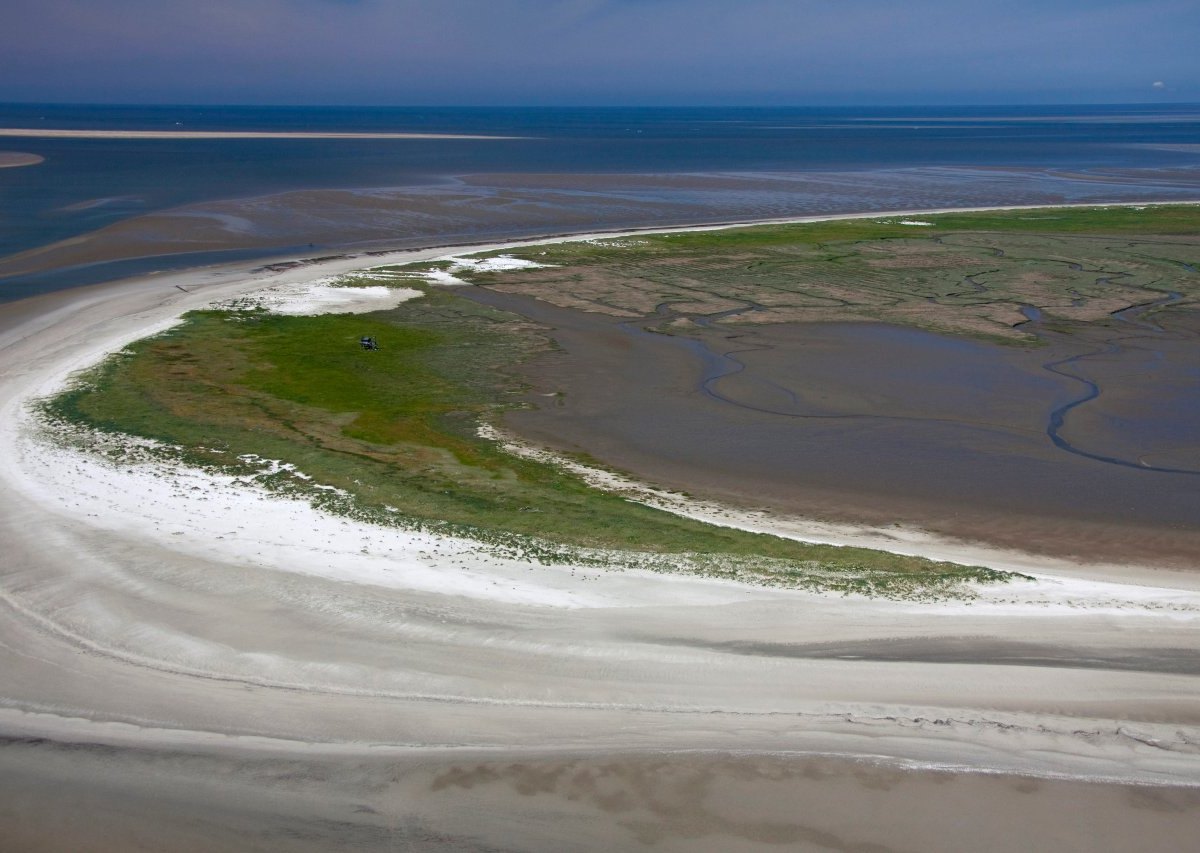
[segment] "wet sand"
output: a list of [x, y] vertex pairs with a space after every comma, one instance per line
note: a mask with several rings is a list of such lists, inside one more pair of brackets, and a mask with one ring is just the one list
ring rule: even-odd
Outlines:
[[0, 168], [4, 168], [21, 167], [35, 165], [44, 162], [44, 157], [36, 154], [22, 152], [6, 151], [0, 151]]
[[[1145, 329], [1082, 331], [1069, 336], [1046, 335], [1046, 346], [1026, 349], [993, 345], [879, 324], [785, 324], [712, 328], [698, 338], [647, 333], [642, 326], [662, 324], [660, 315], [644, 323], [571, 310], [496, 291], [471, 296], [545, 323], [561, 350], [528, 367], [531, 409], [508, 414], [507, 425], [539, 443], [586, 455], [650, 481], [746, 506], [821, 520], [915, 527], [954, 538], [1062, 557], [1194, 569], [1200, 562], [1200, 497], [1194, 465], [1195, 406], [1177, 392], [1190, 386], [1196, 339], [1192, 314], [1178, 314], [1172, 335]], [[1052, 413], [1084, 394], [1083, 382], [1045, 369], [1072, 356], [1107, 351], [1112, 338], [1138, 335], [1125, 360], [1114, 354], [1078, 363], [1103, 388], [1103, 406], [1077, 408], [1062, 431], [1074, 444], [1064, 450], [1048, 434]], [[1153, 419], [1146, 398], [1173, 401]], [[1158, 471], [1146, 467], [1153, 458], [1180, 467]], [[1145, 361], [1155, 360], [1154, 383], [1146, 383]], [[545, 394], [564, 394], [549, 406]]]
[[[874, 853], [967, 850], [1012, 851], [1185, 850], [1200, 830], [1200, 791], [942, 772], [912, 772], [871, 763], [810, 756], [682, 755], [515, 755], [430, 753], [393, 759], [365, 756], [232, 755], [218, 751], [173, 751], [149, 756], [96, 744], [71, 745], [25, 742], [0, 747], [0, 821], [9, 843], [28, 853], [69, 850], [91, 853], [155, 850], [327, 851], [331, 849], [557, 853], [600, 850], [725, 851], [805, 850]], [[203, 780], [226, 779], [218, 788]]]
[[[183, 309], [281, 281], [300, 281], [365, 264], [361, 258], [252, 274], [233, 268], [161, 276], [6, 306], [0, 317], [0, 609], [1, 832], [28, 850], [400, 849], [521, 850], [872, 850], [1181, 849], [1198, 829], [1200, 678], [1181, 652], [1200, 642], [1200, 577], [1131, 570], [1125, 584], [1079, 579], [1047, 562], [1039, 580], [983, 590], [975, 601], [897, 602], [742, 587], [718, 581], [403, 553], [381, 560], [389, 535], [276, 501], [206, 490], [203, 477], [123, 470], [39, 446], [24, 429], [23, 400], [56, 386], [65, 372], [169, 321]], [[285, 547], [304, 530], [331, 537], [300, 555]], [[597, 350], [600, 367], [619, 356], [617, 343]], [[255, 500], [271, 524], [253, 524]]]
[[[133, 216], [124, 215], [102, 228], [91, 226], [69, 237], [0, 258], [0, 299], [30, 296], [71, 283], [88, 283], [172, 267], [239, 260], [238, 256], [205, 258], [202, 253], [295, 254], [315, 243], [319, 252], [457, 245], [605, 229], [655, 228], [702, 223], [726, 223], [891, 210], [995, 206], [998, 198], [1013, 206], [1176, 199], [1186, 201], [1200, 197], [1200, 182], [1193, 171], [1179, 170], [1167, 182], [1157, 170], [1061, 175], [1043, 170], [922, 168], [890, 171], [691, 175], [603, 174], [487, 174], [456, 176], [430, 186], [311, 190], [198, 204]], [[56, 224], [70, 226], [71, 211], [57, 211]], [[79, 201], [84, 206], [104, 199]]]

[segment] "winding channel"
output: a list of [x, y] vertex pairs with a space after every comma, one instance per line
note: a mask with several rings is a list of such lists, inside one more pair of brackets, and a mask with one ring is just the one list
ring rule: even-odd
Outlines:
[[[803, 420], [843, 420], [909, 422], [958, 424], [962, 422], [951, 418], [918, 417], [887, 414], [845, 413], [822, 414], [787, 411], [767, 406], [756, 405], [735, 399], [718, 391], [715, 386], [718, 381], [746, 372], [747, 364], [734, 356], [739, 353], [759, 351], [767, 347], [749, 346], [717, 352], [703, 341], [685, 336], [665, 335], [648, 330], [645, 326], [649, 322], [667, 321], [678, 318], [688, 319], [703, 328], [714, 329], [719, 321], [726, 318], [766, 308], [752, 301], [741, 307], [707, 315], [685, 315], [671, 311], [669, 301], [657, 305], [654, 315], [617, 324], [617, 328], [633, 337], [665, 338], [688, 350], [696, 356], [702, 365], [702, 376], [697, 385], [697, 390], [717, 402], [749, 411]], [[794, 392], [774, 382], [764, 381], [799, 405], [799, 401]], [[997, 424], [975, 423], [975, 426], [1007, 431], [1012, 428]]]
[[[1149, 470], [1164, 474], [1200, 474], [1200, 470], [1192, 468], [1175, 468], [1130, 461], [1117, 456], [1111, 456], [1086, 450], [1074, 444], [1062, 434], [1068, 415], [1085, 404], [1097, 399], [1103, 393], [1098, 384], [1068, 368], [1101, 355], [1121, 356], [1129, 347], [1122, 347], [1122, 341], [1128, 340], [1128, 336], [1117, 336], [1105, 341], [1103, 347], [1054, 361], [1045, 362], [1043, 369], [1051, 373], [1084, 385], [1083, 394], [1051, 410], [1045, 433], [1058, 449], [1099, 462], [1140, 470]], [[1133, 324], [1158, 335], [1167, 334], [1161, 326], [1138, 319], [1143, 313], [1182, 301], [1183, 294], [1172, 292], [1162, 298], [1112, 312], [1111, 317], [1123, 323]], [[1029, 318], [1027, 324], [1035, 336], [1042, 337], [1038, 329], [1043, 313], [1031, 306], [1025, 306], [1020, 309]]]
[[[1098, 383], [1071, 369], [1099, 356], [1120, 356], [1131, 347], [1121, 343], [1131, 339], [1130, 335], [1119, 335], [1105, 340], [1100, 348], [1043, 363], [1043, 370], [1083, 385], [1083, 393], [1049, 410], [1044, 432], [1057, 449], [1095, 461], [1142, 471], [1190, 475], [1200, 474], [1198, 469], [1153, 465], [1087, 450], [1073, 443], [1063, 435], [1068, 416], [1074, 411], [1100, 397], [1102, 389]], [[691, 351], [700, 360], [702, 373], [697, 389], [706, 396], [721, 403], [760, 413], [810, 420], [873, 420], [960, 423], [952, 418], [921, 418], [883, 414], [820, 414], [789, 411], [739, 401], [716, 390], [717, 381], [745, 372], [747, 365], [736, 357], [736, 353], [756, 351], [762, 347], [748, 346], [719, 352], [703, 341], [684, 336], [670, 336], [671, 340]], [[1184, 297], [1178, 292], [1172, 291], [1162, 297], [1110, 313], [1114, 319], [1158, 336], [1169, 335], [1159, 324], [1138, 318], [1156, 309], [1181, 302]], [[713, 329], [721, 320], [765, 308], [749, 301], [744, 306], [708, 315], [685, 315], [672, 311], [669, 301], [658, 305], [649, 319], [655, 323], [683, 317], [706, 329]], [[1018, 326], [1044, 340], [1041, 310], [1031, 305], [1023, 305], [1020, 312], [1028, 319]], [[632, 336], [658, 335], [646, 327], [647, 317], [618, 324], [619, 329]], [[793, 392], [775, 383], [769, 383], [795, 402], [799, 402]], [[976, 292], [984, 292], [987, 288], [972, 277], [966, 279]], [[1110, 275], [1097, 278], [1098, 285], [1110, 283], [1115, 276]], [[996, 425], [974, 424], [1001, 428]]]

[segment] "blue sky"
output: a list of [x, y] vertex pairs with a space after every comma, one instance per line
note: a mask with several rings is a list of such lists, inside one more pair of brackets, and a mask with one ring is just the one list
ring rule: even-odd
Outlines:
[[485, 0], [4, 0], [0, 24], [0, 100], [118, 102], [430, 104], [757, 104], [767, 105], [1111, 102], [1200, 101], [1200, 3], [1195, 0], [1002, 0], [911, 0]]

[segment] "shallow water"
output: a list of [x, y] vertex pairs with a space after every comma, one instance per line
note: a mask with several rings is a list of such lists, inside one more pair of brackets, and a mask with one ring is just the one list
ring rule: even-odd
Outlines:
[[997, 851], [1173, 851], [1188, 848], [1200, 828], [1200, 794], [1195, 789], [1117, 785], [898, 767], [822, 756], [721, 754], [712, 752], [593, 755], [415, 753], [412, 757], [319, 759], [286, 755], [235, 756], [201, 752], [110, 749], [96, 744], [12, 743], [0, 752], [0, 830], [24, 851], [205, 851], [224, 849], [267, 851], [376, 850], [555, 853], [609, 850], [698, 851], [860, 851], [864, 853], [980, 850]]
[[[635, 325], [492, 292], [470, 295], [546, 323], [563, 351], [530, 367], [535, 409], [510, 413], [507, 422], [536, 441], [590, 454], [604, 463], [680, 489], [819, 518], [915, 526], [946, 534], [1053, 554], [1115, 560], [1157, 559], [1192, 566], [1200, 555], [1200, 493], [1194, 475], [1144, 467], [1138, 460], [1159, 457], [1189, 464], [1195, 449], [1196, 407], [1166, 402], [1140, 409], [1147, 394], [1175, 401], [1195, 379], [1195, 333], [1183, 328], [1140, 340], [1158, 347], [1153, 382], [1145, 383], [1139, 362], [1148, 351], [1129, 347], [1102, 364], [1082, 359], [1105, 404], [1092, 409], [1090, 402], [1068, 411], [1062, 429], [1076, 453], [1054, 443], [1054, 415], [1081, 397], [1079, 381], [1047, 370], [1045, 365], [1108, 349], [1111, 330], [1093, 330], [1028, 349], [992, 345], [879, 324], [785, 324], [710, 331], [699, 341], [642, 332]], [[565, 391], [553, 407], [537, 405], [551, 391]]]
[[[314, 243], [323, 248], [361, 244], [430, 245], [498, 236], [903, 208], [1200, 197], [1200, 107], [970, 108], [928, 110], [774, 109], [403, 109], [131, 107], [0, 105], [0, 127], [202, 130], [420, 131], [521, 136], [510, 140], [395, 140], [21, 139], [2, 142], [46, 157], [40, 165], [0, 172], [0, 300], [91, 283], [150, 268], [192, 264], [198, 253], [251, 248], [265, 254]], [[4, 257], [156, 213], [189, 205], [223, 227], [195, 233], [202, 222], [176, 219], [172, 233], [140, 226], [121, 234], [129, 243], [115, 256], [47, 257], [44, 269], [5, 268]], [[284, 192], [369, 189], [377, 201], [321, 198], [314, 210]], [[76, 269], [59, 277], [48, 270], [122, 259], [127, 266]], [[125, 259], [166, 255], [131, 269]], [[276, 204], [246, 201], [278, 196]]]

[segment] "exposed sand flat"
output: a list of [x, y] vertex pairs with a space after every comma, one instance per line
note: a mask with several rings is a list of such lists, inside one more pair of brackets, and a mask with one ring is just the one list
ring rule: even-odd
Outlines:
[[7, 168], [29, 166], [38, 164], [44, 162], [45, 158], [40, 155], [23, 152], [0, 151], [0, 168]]
[[0, 128], [0, 137], [21, 138], [168, 139], [510, 139], [519, 137], [459, 134], [396, 132], [364, 132], [256, 131], [191, 131], [135, 130], [69, 129]]
[[[1030, 850], [1181, 850], [1200, 828], [1200, 675], [1189, 654], [1200, 644], [1200, 596], [1195, 577], [1126, 570], [1123, 582], [1087, 578], [1088, 568], [1021, 558], [1039, 580], [984, 590], [976, 601], [908, 603], [741, 587], [718, 581], [505, 562], [456, 542], [367, 527], [197, 471], [146, 464], [123, 469], [44, 442], [33, 428], [26, 401], [58, 388], [68, 374], [197, 307], [267, 287], [296, 285], [367, 265], [448, 256], [445, 249], [291, 267], [272, 274], [225, 268], [131, 281], [7, 307], [0, 317], [0, 618], [1, 831], [29, 850], [206, 850], [244, 843], [245, 849], [674, 850]], [[945, 545], [913, 533], [905, 547], [918, 552]], [[730, 518], [727, 523], [769, 526], [770, 519]], [[1016, 558], [974, 549], [980, 561]], [[854, 542], [853, 528], [824, 533]]]
[[[296, 191], [196, 204], [121, 218], [97, 230], [75, 233], [49, 244], [34, 246], [0, 259], [0, 277], [33, 275], [69, 267], [227, 250], [291, 253], [297, 248], [316, 241], [324, 254], [339, 246], [349, 251], [469, 244], [518, 237], [550, 236], [589, 230], [619, 230], [648, 225], [658, 232], [666, 226], [705, 222], [790, 221], [802, 213], [814, 215], [878, 210], [880, 198], [936, 198], [924, 207], [970, 208], [993, 203], [999, 196], [1029, 206], [1095, 201], [1195, 200], [1198, 196], [1196, 175], [1185, 170], [1172, 171], [1171, 190], [1161, 189], [1164, 175], [1154, 172], [1073, 175], [1041, 184], [1045, 176], [1024, 170], [952, 170], [918, 169], [879, 173], [802, 173], [751, 177], [744, 175], [639, 175], [488, 174], [464, 176], [435, 186]], [[88, 283], [104, 280], [102, 270], [80, 271]], [[127, 267], [108, 278], [136, 274]], [[100, 200], [79, 200], [86, 207]]]
[[[945, 772], [911, 772], [878, 764], [815, 756], [638, 753], [606, 755], [413, 750], [403, 755], [299, 755], [288, 751], [236, 754], [218, 749], [163, 751], [150, 774], [135, 754], [102, 745], [19, 744], [0, 751], [0, 812], [10, 844], [23, 851], [174, 851], [249, 850], [323, 853], [332, 849], [420, 851], [524, 851], [540, 853], [633, 850], [715, 853], [735, 851], [1005, 851], [1188, 850], [1194, 842], [1200, 794], [1193, 789], [1170, 789]], [[222, 779], [212, 794], [197, 797], [196, 779]], [[47, 804], [68, 804], [76, 820], [62, 820], [61, 810]]]

